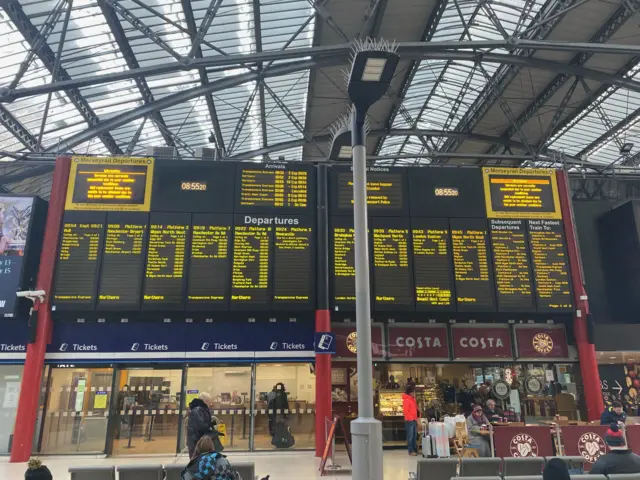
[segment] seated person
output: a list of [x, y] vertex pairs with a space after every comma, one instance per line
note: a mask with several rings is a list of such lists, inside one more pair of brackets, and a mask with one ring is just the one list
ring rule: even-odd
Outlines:
[[611, 475], [612, 474], [635, 474], [640, 473], [640, 456], [630, 451], [627, 447], [626, 441], [622, 431], [617, 423], [612, 423], [605, 436], [605, 442], [609, 449], [608, 453], [599, 457], [592, 468], [591, 474]]
[[217, 452], [212, 438], [208, 436], [203, 436], [198, 442], [195, 448], [194, 456], [182, 473], [182, 480], [199, 480], [234, 479], [237, 477], [229, 462], [225, 456]]
[[473, 408], [471, 415], [468, 416], [466, 421], [469, 438], [469, 447], [477, 449], [479, 457], [491, 457], [489, 421], [485, 415], [481, 406], [476, 404]]
[[489, 399], [486, 403], [486, 408], [484, 409], [484, 413], [487, 418], [490, 422], [498, 422], [503, 416], [503, 412], [497, 408], [495, 400]]
[[620, 423], [624, 424], [627, 417], [627, 415], [624, 411], [621, 402], [618, 401], [614, 401], [611, 407], [605, 408], [605, 409], [601, 416], [601, 425], [610, 425], [613, 423]]

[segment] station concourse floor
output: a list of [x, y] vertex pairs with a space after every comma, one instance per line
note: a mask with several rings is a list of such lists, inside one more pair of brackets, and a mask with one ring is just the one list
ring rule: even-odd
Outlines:
[[[228, 457], [231, 463], [235, 461], [245, 462], [250, 461], [256, 464], [256, 473], [260, 479], [270, 474], [270, 480], [289, 480], [328, 479], [349, 480], [353, 477], [349, 473], [327, 474], [321, 477], [318, 471], [319, 461], [312, 452], [296, 451], [279, 453], [269, 452], [245, 453], [230, 453]], [[119, 457], [104, 458], [104, 456], [42, 456], [43, 463], [51, 470], [54, 480], [69, 480], [68, 466], [97, 465], [151, 464], [169, 464], [174, 462], [176, 457], [157, 456]], [[384, 451], [384, 480], [407, 480], [410, 472], [415, 472], [417, 459], [422, 457], [411, 457], [403, 450]], [[0, 459], [0, 480], [23, 480], [26, 467], [26, 463], [18, 464], [10, 464], [7, 457]], [[339, 454], [336, 459], [336, 463], [350, 468], [348, 457]], [[186, 463], [186, 457], [180, 457], [177, 463]]]

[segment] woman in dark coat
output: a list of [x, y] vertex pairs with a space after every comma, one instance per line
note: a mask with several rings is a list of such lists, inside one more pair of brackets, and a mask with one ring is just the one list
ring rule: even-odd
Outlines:
[[189, 407], [190, 410], [188, 418], [187, 429], [187, 445], [189, 453], [189, 457], [193, 458], [196, 445], [201, 438], [206, 435], [212, 437], [217, 451], [221, 452], [223, 448], [218, 437], [219, 433], [213, 428], [216, 422], [210, 411], [210, 406], [212, 402], [211, 397], [208, 393], [204, 392], [195, 399], [190, 402]]

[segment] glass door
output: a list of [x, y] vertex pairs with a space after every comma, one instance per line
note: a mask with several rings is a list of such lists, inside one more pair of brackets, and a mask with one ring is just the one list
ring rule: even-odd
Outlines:
[[49, 454], [72, 453], [103, 453], [105, 447], [109, 406], [113, 376], [113, 368], [70, 367], [72, 368], [52, 368], [46, 389], [46, 401], [43, 415], [44, 419], [40, 433], [41, 441], [40, 452]]
[[[190, 402], [202, 393], [208, 394], [211, 398], [211, 403], [210, 407], [212, 415], [216, 417], [219, 431], [225, 434], [219, 438], [227, 451], [238, 450], [249, 450], [250, 446], [251, 413], [251, 388], [252, 384], [251, 365], [238, 365], [216, 364], [215, 366], [189, 367], [186, 376], [186, 391], [185, 406], [188, 410]], [[186, 415], [180, 447], [184, 448], [186, 441], [187, 422], [186, 424]]]
[[183, 369], [179, 368], [171, 369], [167, 368], [163, 369], [151, 367], [133, 367], [121, 369], [118, 373], [116, 388], [114, 431], [113, 436], [113, 455], [172, 454], [176, 452], [178, 433], [182, 415], [180, 407]]

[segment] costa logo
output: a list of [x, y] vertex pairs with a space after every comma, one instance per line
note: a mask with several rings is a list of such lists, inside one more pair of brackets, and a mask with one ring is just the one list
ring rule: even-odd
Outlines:
[[401, 347], [413, 348], [417, 346], [417, 348], [421, 349], [425, 347], [427, 348], [438, 347], [443, 347], [440, 338], [436, 337], [398, 337], [396, 340], [396, 346]]
[[606, 454], [606, 446], [602, 437], [596, 433], [588, 432], [581, 436], [578, 441], [578, 449], [581, 456], [591, 463], [595, 463], [599, 457]]
[[459, 341], [460, 346], [463, 348], [481, 348], [483, 349], [504, 347], [504, 343], [501, 338], [485, 337], [462, 337]]
[[357, 334], [356, 332], [352, 332], [347, 336], [346, 343], [348, 350], [353, 353], [357, 353]]
[[533, 437], [525, 433], [521, 433], [514, 436], [510, 443], [510, 452], [512, 457], [538, 457], [538, 447], [537, 443]]
[[532, 343], [534, 350], [539, 353], [544, 354], [548, 354], [552, 352], [554, 344], [553, 340], [549, 334], [545, 333], [537, 333], [533, 338]]

